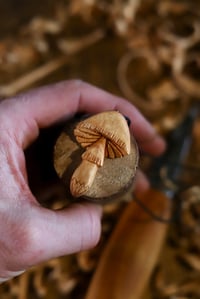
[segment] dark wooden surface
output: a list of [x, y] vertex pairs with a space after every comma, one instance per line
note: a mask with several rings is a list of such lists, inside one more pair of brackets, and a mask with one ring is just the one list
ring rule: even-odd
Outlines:
[[22, 0], [0, 0], [0, 38], [4, 37], [11, 34], [12, 33], [17, 32], [18, 28], [23, 24], [27, 23], [33, 16], [38, 15], [48, 15], [54, 10], [55, 6], [55, 1], [53, 0], [41, 0], [43, 1], [37, 0], [32, 1]]
[[[199, 229], [199, 204], [192, 219], [189, 209], [182, 210], [182, 222], [171, 226], [168, 236], [155, 272], [149, 285], [150, 290], [143, 298], [172, 298], [166, 292], [175, 285], [177, 289], [187, 281], [192, 283], [197, 282], [197, 292], [194, 287], [188, 296], [183, 293], [177, 297], [194, 299], [199, 298], [199, 269], [195, 270], [195, 265], [199, 265], [200, 242]], [[38, 82], [36, 86], [54, 82], [65, 79], [80, 78], [116, 94], [121, 94], [118, 84], [116, 71], [119, 61], [122, 56], [128, 49], [126, 42], [116, 34], [112, 33], [109, 27], [106, 37], [101, 41], [78, 54], [71, 57], [69, 64], [65, 66], [60, 70]], [[40, 137], [26, 152], [29, 181], [32, 189], [39, 200], [46, 200], [49, 205], [49, 200], [54, 200], [63, 199], [64, 189], [57, 177], [53, 165], [52, 156], [54, 143], [62, 128], [41, 131]], [[35, 16], [53, 16], [56, 0], [0, 0], [0, 41], [8, 37], [16, 40], [16, 34], [22, 26], [26, 24]], [[146, 0], [142, 3], [149, 3], [141, 15], [138, 23], [128, 41], [129, 43], [134, 42], [136, 38], [141, 37], [142, 44], [141, 50], [146, 42], [149, 42], [155, 52], [159, 44], [166, 45], [154, 34], [156, 30], [160, 28], [159, 24], [167, 24], [169, 20], [166, 15], [156, 21], [157, 12], [156, 7], [158, 3], [184, 3], [188, 4], [191, 17], [199, 14], [200, 10], [200, 0], [192, 1], [188, 0], [182, 1]], [[74, 262], [77, 259], [73, 256], [73, 270], [75, 265], [78, 276], [79, 282], [78, 286], [71, 295], [66, 295], [59, 291], [58, 282], [48, 281], [48, 274], [52, 269], [52, 265], [47, 264], [47, 268], [41, 269], [44, 273], [42, 277], [44, 281], [44, 285], [48, 288], [47, 294], [44, 298], [65, 298], [82, 299], [90, 280], [91, 274], [87, 272]], [[134, 64], [129, 71], [129, 75], [136, 87], [144, 88], [143, 76], [139, 77], [139, 73]], [[8, 299], [20, 298], [16, 295], [10, 295], [12, 286], [6, 285], [1, 285], [0, 294], [1, 299]], [[36, 293], [32, 278], [34, 278], [36, 272], [29, 274], [30, 275], [28, 284], [30, 288], [26, 299], [41, 298]], [[113, 213], [107, 214], [107, 222], [104, 222], [104, 231], [107, 236], [113, 223], [120, 214]], [[186, 260], [188, 252], [193, 253], [198, 262], [193, 266]], [[162, 124], [169, 109], [165, 109], [164, 113], [152, 121], [159, 126], [158, 121]], [[11, 82], [16, 76], [11, 73], [0, 78], [1, 82]], [[73, 24], [73, 31], [68, 29], [68, 36], [75, 32], [80, 33], [83, 27]], [[190, 185], [194, 184], [194, 173], [190, 168], [186, 168], [187, 176], [190, 176]], [[195, 166], [199, 165], [199, 145], [198, 150], [192, 157]], [[177, 17], [177, 21], [180, 25], [180, 28], [184, 28], [184, 19]], [[66, 257], [57, 264], [62, 268], [64, 263], [68, 264], [68, 259]], [[188, 194], [184, 199], [186, 203], [193, 195]], [[193, 49], [193, 51], [199, 51], [199, 41]], [[169, 66], [167, 66], [165, 75], [170, 76]], [[20, 281], [16, 279], [16, 285], [20, 285]], [[199, 171], [198, 174], [197, 183], [199, 187]], [[182, 185], [183, 189], [189, 185]], [[151, 77], [146, 72], [147, 78]], [[106, 26], [103, 21], [102, 26]]]

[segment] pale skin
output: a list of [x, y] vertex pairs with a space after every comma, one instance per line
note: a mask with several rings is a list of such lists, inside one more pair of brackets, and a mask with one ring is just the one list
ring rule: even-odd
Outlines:
[[[42, 207], [32, 193], [28, 184], [24, 150], [38, 137], [40, 128], [46, 128], [60, 120], [71, 119], [77, 112], [96, 113], [108, 110], [117, 110], [131, 119], [130, 129], [136, 139], [141, 150], [155, 156], [161, 154], [165, 148], [165, 144], [162, 138], [158, 136], [153, 128], [136, 108], [127, 101], [81, 81], [77, 80], [71, 80], [36, 89], [0, 103], [0, 220], [0, 283], [21, 273], [32, 266], [50, 259], [87, 249], [96, 245], [100, 237], [101, 231], [101, 209], [98, 205], [84, 202], [80, 204], [73, 204], [69, 207], [59, 211], [55, 211]], [[136, 189], [144, 189], [148, 187], [148, 183], [142, 174], [138, 171], [136, 183]]]

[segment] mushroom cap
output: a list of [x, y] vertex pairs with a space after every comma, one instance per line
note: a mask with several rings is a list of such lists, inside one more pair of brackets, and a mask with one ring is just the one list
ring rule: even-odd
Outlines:
[[105, 156], [109, 158], [122, 157], [130, 153], [130, 149], [131, 147], [129, 127], [125, 118], [120, 112], [116, 111], [107, 111], [95, 115], [88, 118], [82, 121], [78, 124], [74, 130], [74, 134], [77, 140], [81, 145], [81, 146], [85, 148], [89, 147], [95, 143], [101, 138], [104, 137], [106, 140], [105, 152]]

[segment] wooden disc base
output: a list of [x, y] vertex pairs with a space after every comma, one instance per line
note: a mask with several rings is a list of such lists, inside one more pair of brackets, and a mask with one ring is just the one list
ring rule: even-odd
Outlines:
[[[95, 179], [91, 187], [85, 195], [81, 197], [86, 199], [103, 203], [103, 202], [115, 199], [122, 195], [125, 192], [132, 186], [136, 171], [138, 163], [138, 150], [137, 145], [134, 139], [132, 137], [131, 142], [131, 153], [128, 155], [121, 158], [109, 159], [105, 158], [103, 166], [98, 169]], [[69, 122], [61, 134], [58, 138], [54, 150], [54, 166], [57, 173], [64, 183], [66, 187], [66, 192], [69, 199], [73, 198], [70, 192], [70, 181], [73, 173], [78, 166], [82, 162], [81, 155], [85, 150], [78, 144], [73, 133], [73, 131], [78, 121], [76, 120]]]

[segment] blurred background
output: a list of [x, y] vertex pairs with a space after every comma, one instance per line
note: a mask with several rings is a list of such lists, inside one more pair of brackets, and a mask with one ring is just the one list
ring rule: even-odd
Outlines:
[[[178, 126], [185, 116], [189, 108], [200, 101], [200, 2], [187, 0], [178, 1], [168, 0], [47, 0], [40, 1], [10, 0], [0, 0], [0, 100], [15, 95], [23, 91], [62, 80], [79, 78], [115, 94], [125, 97], [140, 109], [160, 134], [166, 137]], [[200, 155], [200, 119], [196, 118], [192, 134], [192, 145], [183, 170], [183, 178], [180, 183], [179, 201], [183, 202], [181, 223], [170, 226], [164, 242], [162, 252], [154, 266], [154, 270], [144, 291], [144, 298], [200, 298], [200, 185], [199, 181]], [[106, 244], [127, 202], [134, 198], [134, 194], [124, 195], [121, 202], [104, 207], [103, 234], [99, 245], [93, 250], [75, 255], [59, 258], [38, 266], [19, 277], [0, 286], [0, 299], [72, 298], [77, 299], [84, 298], [96, 267]], [[31, 175], [40, 170], [40, 177], [30, 183], [39, 200], [45, 205], [54, 208], [59, 208], [65, 204], [65, 194], [54, 173], [53, 166], [49, 164], [51, 153], [45, 154], [50, 143], [52, 147], [55, 140], [50, 132], [41, 132], [40, 140], [27, 150], [27, 166]], [[149, 166], [151, 158], [143, 156], [139, 166], [145, 171]], [[46, 157], [42, 170], [37, 165], [37, 161], [42, 161]], [[57, 136], [59, 131], [55, 128], [53, 136]]]

